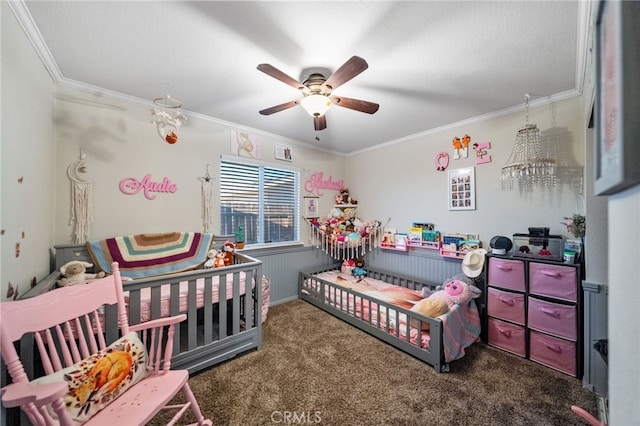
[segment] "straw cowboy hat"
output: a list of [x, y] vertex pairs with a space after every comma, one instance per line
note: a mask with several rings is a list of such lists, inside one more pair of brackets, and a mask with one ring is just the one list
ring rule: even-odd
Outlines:
[[464, 258], [462, 262], [462, 270], [465, 275], [470, 278], [474, 278], [480, 275], [482, 271], [484, 263], [485, 256], [487, 252], [485, 249], [476, 249], [467, 253]]

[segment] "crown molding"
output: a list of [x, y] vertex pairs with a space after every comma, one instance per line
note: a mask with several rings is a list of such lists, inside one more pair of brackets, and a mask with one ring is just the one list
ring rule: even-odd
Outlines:
[[50, 51], [25, 4], [24, 0], [11, 0], [6, 1], [29, 40], [42, 61], [46, 69], [55, 83], [60, 83], [63, 78], [61, 73]]

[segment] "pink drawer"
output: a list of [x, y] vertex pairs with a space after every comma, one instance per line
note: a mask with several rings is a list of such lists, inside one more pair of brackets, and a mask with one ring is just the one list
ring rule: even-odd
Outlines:
[[510, 352], [525, 358], [526, 353], [525, 344], [525, 329], [523, 327], [498, 320], [494, 318], [488, 318], [488, 344]]
[[544, 365], [574, 376], [576, 375], [576, 343], [545, 335], [532, 330], [530, 333], [530, 359]]
[[529, 293], [536, 294], [545, 296], [549, 296], [573, 302], [577, 301], [577, 293], [578, 289], [576, 268], [572, 267], [531, 262], [529, 265]]
[[525, 278], [524, 261], [516, 260], [503, 259], [491, 257], [489, 261], [488, 280], [489, 284], [497, 287], [521, 291], [525, 292]]
[[488, 299], [487, 303], [488, 309], [488, 315], [499, 318], [508, 320], [523, 325], [525, 324], [525, 298], [524, 294], [504, 291], [491, 287], [488, 288]]
[[541, 300], [534, 297], [529, 297], [528, 302], [528, 327], [537, 330], [575, 341], [577, 336], [577, 311], [575, 306], [564, 305]]

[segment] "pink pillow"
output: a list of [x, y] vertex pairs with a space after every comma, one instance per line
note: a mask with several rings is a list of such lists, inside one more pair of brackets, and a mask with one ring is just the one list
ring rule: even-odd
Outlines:
[[[36, 379], [31, 383], [48, 383], [66, 380], [69, 390], [65, 397], [67, 410], [76, 424], [83, 424], [132, 386], [148, 375], [147, 369], [148, 359], [147, 351], [135, 332], [130, 332], [103, 350], [96, 353], [74, 365], [49, 375]], [[49, 406], [52, 417], [58, 418]]]

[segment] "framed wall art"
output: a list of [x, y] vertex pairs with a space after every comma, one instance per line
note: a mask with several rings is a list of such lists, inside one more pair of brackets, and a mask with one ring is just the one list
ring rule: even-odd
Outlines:
[[469, 167], [447, 171], [448, 180], [447, 182], [448, 188], [448, 210], [475, 210], [475, 167]]
[[319, 197], [315, 196], [304, 196], [304, 218], [308, 219], [315, 218], [319, 217], [318, 211]]
[[275, 158], [281, 160], [288, 161], [292, 161], [292, 151], [291, 147], [277, 144], [275, 148]]
[[597, 13], [595, 31], [596, 71], [595, 116], [596, 141], [595, 152], [595, 194], [600, 195], [611, 195], [640, 183], [640, 119], [640, 87], [637, 83], [638, 69], [640, 69], [640, 2], [599, 1]]
[[261, 159], [262, 140], [259, 136], [245, 132], [237, 131], [231, 131], [230, 152], [234, 155], [248, 158]]

